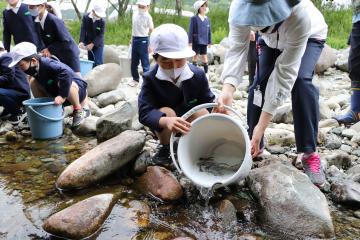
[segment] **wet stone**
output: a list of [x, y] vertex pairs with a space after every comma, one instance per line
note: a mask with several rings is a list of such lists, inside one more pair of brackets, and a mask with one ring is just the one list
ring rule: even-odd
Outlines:
[[286, 148], [279, 145], [272, 145], [274, 146], [270, 146], [266, 149], [272, 154], [282, 154], [286, 152]]
[[336, 127], [338, 128], [334, 128], [329, 132], [333, 133], [337, 135], [341, 135], [342, 132], [344, 128], [342, 127]]
[[15, 142], [17, 141], [19, 137], [17, 136], [16, 132], [12, 131], [8, 131], [5, 135], [5, 139], [9, 142]]
[[350, 139], [355, 135], [357, 134], [357, 131], [356, 131], [352, 129], [347, 129], [343, 130], [341, 134], [342, 134], [343, 137], [346, 137]]
[[341, 147], [342, 143], [342, 139], [336, 135], [335, 134], [331, 134], [327, 136], [325, 142], [325, 146], [326, 148], [334, 150], [335, 149], [339, 149]]
[[53, 158], [40, 158], [41, 161], [45, 163], [53, 162], [56, 160]]
[[343, 152], [351, 153], [352, 151], [352, 147], [348, 145], [344, 144], [342, 144], [340, 148], [340, 150], [345, 151]]
[[353, 213], [355, 217], [360, 219], [360, 210], [358, 210]]
[[351, 154], [356, 156], [359, 157], [360, 157], [360, 149], [357, 149], [353, 151], [352, 152]]

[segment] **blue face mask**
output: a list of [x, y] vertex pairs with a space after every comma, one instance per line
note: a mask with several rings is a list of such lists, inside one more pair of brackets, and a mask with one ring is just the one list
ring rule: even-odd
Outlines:
[[36, 8], [30, 9], [31, 8], [28, 9], [30, 13], [33, 17], [37, 17], [39, 14], [39, 10], [37, 6]]

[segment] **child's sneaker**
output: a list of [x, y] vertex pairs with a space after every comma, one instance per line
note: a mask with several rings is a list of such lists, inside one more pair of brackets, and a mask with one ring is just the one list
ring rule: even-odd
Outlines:
[[343, 124], [347, 125], [355, 123], [360, 121], [360, 112], [359, 112], [350, 111], [343, 115], [334, 116], [333, 118], [337, 120], [339, 124]]
[[156, 165], [168, 167], [172, 162], [172, 160], [170, 154], [170, 146], [169, 144], [165, 145], [159, 144], [156, 149], [156, 153], [155, 154], [152, 158], [152, 163]]
[[25, 112], [21, 112], [18, 114], [14, 114], [10, 115], [7, 119], [8, 122], [13, 125], [17, 125], [22, 122], [27, 121], [27, 113]]
[[74, 110], [73, 113], [73, 118], [72, 127], [74, 128], [78, 126], [84, 121], [86, 113], [85, 112], [83, 109], [78, 109], [80, 110]]
[[324, 186], [325, 182], [326, 181], [324, 172], [321, 165], [321, 160], [319, 154], [315, 153], [312, 154], [306, 158], [305, 159], [304, 154], [301, 161], [302, 161], [303, 166], [305, 174], [307, 175], [313, 184], [319, 187], [320, 187]]

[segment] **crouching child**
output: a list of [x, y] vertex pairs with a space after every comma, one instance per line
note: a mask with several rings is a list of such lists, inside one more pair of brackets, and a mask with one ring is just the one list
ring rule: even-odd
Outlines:
[[152, 160], [153, 164], [167, 166], [171, 163], [169, 147], [171, 133], [187, 134], [191, 128], [191, 121], [201, 116], [210, 113], [205, 109], [201, 110], [197, 112], [186, 121], [181, 116], [189, 110], [198, 105], [205, 103], [213, 102], [215, 97], [209, 87], [204, 71], [191, 64], [187, 64], [187, 59], [195, 55], [195, 52], [188, 47], [188, 39], [186, 31], [179, 26], [172, 24], [165, 24], [155, 28], [150, 37], [150, 47], [153, 51], [156, 64], [154, 68], [148, 72], [144, 74], [142, 87], [138, 98], [139, 114], [139, 121], [143, 124], [151, 129], [156, 135], [160, 143]]
[[76, 127], [81, 124], [86, 117], [90, 115], [90, 113], [87, 107], [87, 83], [83, 80], [68, 66], [58, 61], [38, 55], [36, 51], [36, 47], [34, 44], [27, 42], [23, 42], [16, 45], [11, 51], [12, 61], [9, 67], [18, 66], [23, 72], [32, 77], [30, 81], [30, 87], [34, 97], [54, 97], [55, 104], [62, 105], [73, 105], [73, 120], [72, 127]]

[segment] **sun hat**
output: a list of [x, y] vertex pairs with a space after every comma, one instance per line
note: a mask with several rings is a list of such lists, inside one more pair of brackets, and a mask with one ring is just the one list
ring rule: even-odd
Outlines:
[[99, 2], [95, 2], [93, 6], [93, 10], [98, 17], [102, 18], [106, 17], [106, 7], [102, 4]]
[[177, 25], [173, 24], [164, 24], [154, 29], [150, 37], [150, 48], [153, 50], [154, 54], [158, 54], [164, 57], [174, 59], [186, 58], [194, 56], [195, 52], [189, 48], [188, 43], [188, 36], [186, 31], [181, 27]]
[[229, 16], [229, 23], [234, 25], [243, 26], [270, 26], [280, 22], [284, 20], [290, 16], [293, 7], [298, 4], [302, 0], [233, 0], [230, 7]]
[[47, 2], [47, 0], [25, 0], [21, 2], [28, 5], [38, 5], [43, 4]]
[[196, 12], [198, 12], [198, 11], [202, 5], [203, 5], [208, 1], [206, 0], [199, 0], [195, 2], [193, 6]]
[[151, 0], [138, 0], [136, 3], [136, 5], [149, 6], [151, 4]]
[[9, 65], [9, 67], [12, 67], [19, 63], [21, 60], [25, 58], [33, 55], [37, 53], [37, 49], [35, 45], [29, 42], [21, 42], [13, 47], [10, 52], [12, 58], [12, 62]]

